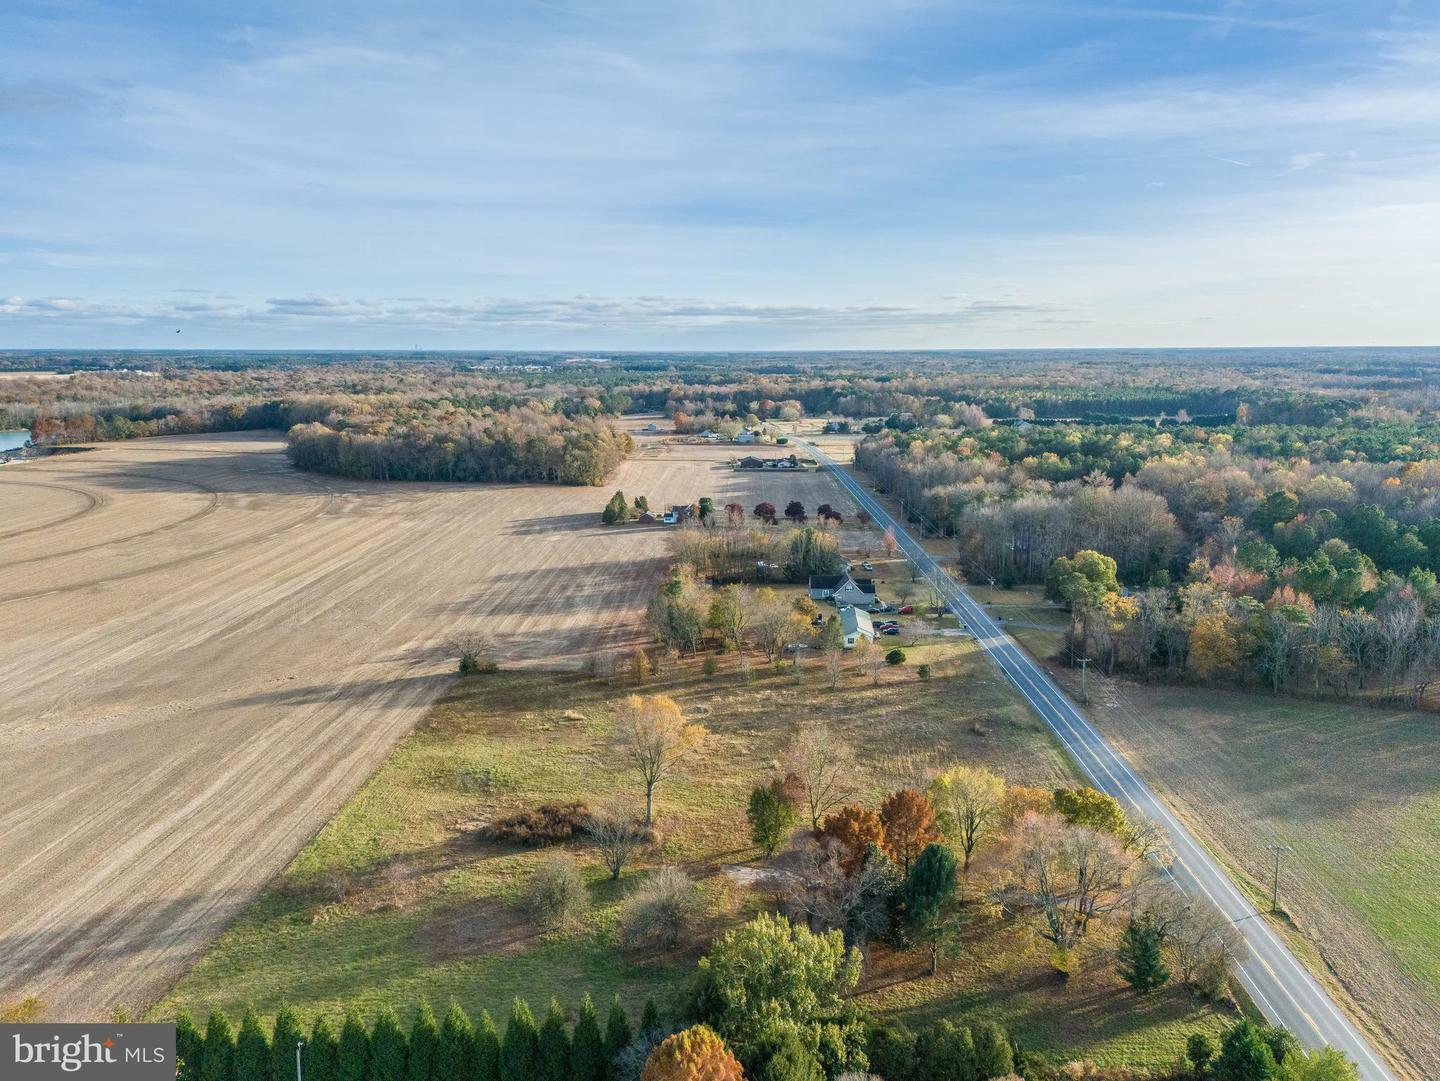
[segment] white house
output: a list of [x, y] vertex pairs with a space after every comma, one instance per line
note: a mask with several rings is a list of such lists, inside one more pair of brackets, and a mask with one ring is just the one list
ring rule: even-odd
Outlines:
[[873, 579], [854, 579], [847, 572], [837, 575], [811, 575], [808, 582], [808, 596], [814, 600], [830, 600], [839, 605], [856, 605], [867, 609], [875, 603], [877, 598]]
[[852, 606], [840, 609], [839, 616], [843, 636], [844, 648], [849, 649], [854, 647], [862, 637], [873, 643], [875, 636], [872, 619], [868, 613], [858, 608]]
[[739, 433], [735, 438], [735, 443], [748, 444], [752, 444], [756, 442], [756, 435], [752, 432], [747, 430]]

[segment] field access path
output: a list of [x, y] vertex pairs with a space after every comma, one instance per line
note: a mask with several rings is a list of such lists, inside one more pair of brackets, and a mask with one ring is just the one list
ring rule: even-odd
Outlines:
[[1307, 1047], [1335, 1046], [1356, 1061], [1363, 1081], [1394, 1081], [1395, 1075], [1214, 859], [1037, 664], [934, 559], [870, 493], [821, 449], [805, 442], [806, 449], [829, 466], [834, 477], [857, 504], [865, 508], [882, 528], [891, 527], [905, 555], [916, 563], [1015, 688], [1047, 724], [1096, 787], [1168, 830], [1175, 855], [1169, 871], [1182, 887], [1205, 896], [1237, 926], [1249, 948], [1249, 956], [1237, 965], [1240, 981], [1267, 1017], [1291, 1030]]

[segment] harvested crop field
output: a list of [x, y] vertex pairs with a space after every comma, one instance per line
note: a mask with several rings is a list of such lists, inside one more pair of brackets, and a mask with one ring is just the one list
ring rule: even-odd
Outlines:
[[1103, 678], [1092, 685], [1094, 721], [1247, 885], [1260, 907], [1268, 907], [1274, 863], [1270, 843], [1289, 846], [1281, 862], [1280, 899], [1296, 948], [1343, 1001], [1349, 1000], [1374, 1038], [1385, 1046], [1402, 1077], [1440, 1078], [1440, 933], [1440, 730], [1432, 714], [1207, 688], [1148, 686]]
[[725, 464], [739, 448], [675, 444], [640, 435], [640, 451], [605, 488], [377, 484], [295, 473], [275, 434], [141, 439], [0, 469], [0, 737], [7, 751], [0, 786], [0, 867], [0, 1002], [36, 994], [50, 1020], [101, 1017], [117, 1004], [140, 1007], [159, 995], [337, 809], [445, 688], [452, 662], [440, 645], [453, 632], [483, 627], [494, 633], [506, 665], [573, 667], [593, 652], [632, 649], [641, 639], [644, 601], [665, 563], [663, 527], [601, 528], [597, 516], [614, 487], [661, 502], [801, 500], [812, 506], [838, 495], [826, 476], [736, 473]]

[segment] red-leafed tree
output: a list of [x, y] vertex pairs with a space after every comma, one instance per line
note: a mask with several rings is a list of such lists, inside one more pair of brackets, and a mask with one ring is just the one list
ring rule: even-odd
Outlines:
[[940, 839], [934, 808], [927, 797], [913, 788], [907, 788], [893, 793], [883, 802], [880, 814], [885, 836], [884, 845], [887, 854], [908, 874], [910, 866], [927, 844]]

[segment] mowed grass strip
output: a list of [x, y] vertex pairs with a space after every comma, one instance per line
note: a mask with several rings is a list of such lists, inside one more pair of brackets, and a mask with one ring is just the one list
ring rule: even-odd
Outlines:
[[[1072, 768], [1042, 725], [1002, 682], [969, 639], [934, 638], [907, 649], [909, 664], [884, 670], [877, 681], [848, 668], [839, 690], [829, 690], [819, 661], [776, 670], [754, 657], [748, 680], [733, 654], [706, 680], [698, 658], [670, 665], [638, 689], [624, 675], [610, 682], [575, 673], [505, 672], [461, 680], [256, 903], [153, 1011], [157, 1017], [218, 1007], [237, 1015], [247, 1002], [272, 1015], [282, 1003], [337, 1016], [351, 1002], [368, 1013], [388, 1003], [404, 1013], [423, 998], [440, 1007], [451, 999], [502, 1018], [516, 995], [542, 1007], [552, 995], [572, 1006], [586, 990], [600, 1001], [617, 993], [635, 1008], [651, 993], [662, 1001], [685, 983], [708, 936], [774, 903], [769, 891], [744, 885], [732, 867], [760, 862], [743, 815], [750, 788], [775, 774], [795, 720], [822, 715], [852, 740], [873, 781], [871, 800], [908, 770], [959, 761], [987, 764], [1019, 784], [1073, 783]], [[964, 1014], [1001, 1020], [1033, 1049], [1115, 1063], [1162, 1064], [1174, 1059], [1190, 1031], [1219, 1028], [1220, 1019], [1178, 988], [1141, 1000], [1121, 984], [1101, 943], [1067, 989], [1050, 978], [1045, 954], [1026, 933], [979, 909], [962, 955], [930, 979], [927, 958], [878, 951], [862, 990], [873, 1009], [917, 1020]], [[591, 850], [575, 845], [594, 903], [582, 927], [568, 934], [540, 934], [517, 903], [524, 881], [545, 853], [477, 842], [474, 827], [507, 812], [543, 803], [625, 796], [639, 809], [643, 793], [607, 751], [615, 709], [626, 694], [667, 693], [711, 732], [700, 759], [657, 793], [661, 848], [613, 884]], [[679, 956], [635, 956], [615, 943], [618, 904], [649, 869], [665, 861], [680, 864], [700, 882], [712, 912], [700, 942]], [[931, 663], [935, 678], [922, 683], [914, 672], [918, 663]]]

